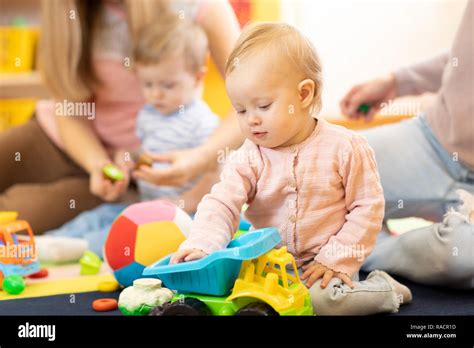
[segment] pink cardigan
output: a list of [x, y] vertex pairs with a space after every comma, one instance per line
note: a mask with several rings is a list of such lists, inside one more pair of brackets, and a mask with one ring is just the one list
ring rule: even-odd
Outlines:
[[333, 270], [351, 275], [358, 271], [364, 260], [372, 250], [384, 216], [384, 199], [373, 151], [363, 137], [342, 127], [330, 124], [320, 118], [312, 134], [302, 143], [288, 147], [272, 149], [258, 146], [248, 140], [231, 157], [221, 175], [221, 179], [203, 199], [199, 205], [188, 239], [180, 245], [180, 250], [191, 248], [201, 249], [207, 253], [223, 248], [228, 244], [237, 228], [241, 209], [244, 203], [250, 204], [244, 216], [252, 223], [253, 228], [278, 227], [283, 243], [296, 258], [298, 267], [305, 262], [313, 259]]

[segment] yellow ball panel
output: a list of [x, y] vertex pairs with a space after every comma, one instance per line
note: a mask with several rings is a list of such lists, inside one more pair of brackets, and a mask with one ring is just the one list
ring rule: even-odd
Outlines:
[[135, 260], [143, 265], [147, 266], [157, 261], [167, 255], [176, 251], [181, 243], [185, 240], [185, 237], [177, 225], [171, 221], [161, 221], [140, 225], [137, 229], [137, 234], [135, 248]]

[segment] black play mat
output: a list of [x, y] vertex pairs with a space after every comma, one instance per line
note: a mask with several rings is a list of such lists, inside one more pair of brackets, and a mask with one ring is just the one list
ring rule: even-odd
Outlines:
[[[122, 315], [118, 310], [108, 312], [95, 312], [91, 305], [93, 300], [100, 298], [114, 298], [118, 299], [119, 292], [110, 293], [92, 292], [75, 294], [74, 303], [70, 302], [71, 298], [70, 294], [2, 301], [0, 301], [0, 315], [53, 315], [66, 316], [89, 315]], [[401, 307], [399, 313], [394, 315], [474, 315], [474, 290], [456, 290], [437, 287], [431, 287], [420, 285], [400, 278], [396, 278], [411, 289], [414, 298], [412, 303]], [[366, 274], [361, 274], [361, 279], [365, 278]]]

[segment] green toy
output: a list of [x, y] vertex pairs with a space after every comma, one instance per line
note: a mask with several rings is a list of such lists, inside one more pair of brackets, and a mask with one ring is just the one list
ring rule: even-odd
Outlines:
[[26, 285], [26, 283], [22, 276], [15, 274], [14, 274], [5, 278], [2, 283], [3, 290], [10, 294], [15, 295], [20, 294], [25, 289]]
[[106, 164], [102, 169], [103, 174], [108, 178], [114, 181], [118, 181], [123, 180], [125, 176], [122, 170], [119, 169], [116, 165], [112, 164]]
[[371, 106], [368, 104], [364, 104], [366, 103], [362, 104], [358, 107], [357, 112], [365, 114], [368, 114], [370, 110]]
[[83, 275], [93, 275], [98, 273], [100, 269], [102, 262], [99, 256], [94, 253], [94, 252], [88, 250], [84, 252], [84, 253], [80, 260], [81, 268], [80, 274]]
[[160, 306], [172, 299], [174, 293], [170, 290], [161, 286], [161, 280], [150, 278], [142, 278], [134, 280], [133, 285], [123, 290], [120, 295], [118, 305], [119, 310], [126, 316], [139, 316], [148, 315], [155, 307]]
[[[184, 294], [180, 293], [175, 295], [168, 305], [161, 307], [157, 307], [149, 314], [153, 316], [172, 315], [204, 315], [227, 316], [232, 316], [236, 314], [245, 315], [244, 310], [248, 312], [248, 315], [257, 315], [272, 316], [276, 315], [293, 316], [308, 316], [313, 315], [313, 310], [310, 296], [305, 297], [304, 306], [300, 308], [292, 308], [287, 311], [279, 313], [265, 303], [255, 302], [255, 298], [247, 297], [239, 298], [229, 301], [227, 296], [213, 296], [198, 294]], [[171, 308], [177, 304], [181, 304], [181, 306], [175, 307], [176, 313]], [[183, 313], [183, 308], [188, 308], [188, 312]]]

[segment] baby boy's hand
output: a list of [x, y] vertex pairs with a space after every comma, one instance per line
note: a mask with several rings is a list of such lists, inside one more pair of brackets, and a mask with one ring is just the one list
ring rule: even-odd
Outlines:
[[175, 264], [177, 263], [190, 261], [200, 259], [208, 255], [203, 251], [199, 249], [184, 249], [186, 250], [181, 250], [176, 252], [171, 258], [170, 260], [170, 264]]
[[309, 288], [320, 278], [322, 277], [322, 281], [320, 285], [321, 288], [324, 289], [333, 277], [341, 279], [342, 281], [350, 287], [353, 288], [353, 284], [351, 280], [347, 274], [339, 272], [335, 272], [323, 265], [317, 262], [313, 262], [302, 267], [304, 271], [305, 271], [301, 277], [302, 280], [307, 280], [305, 285]]

